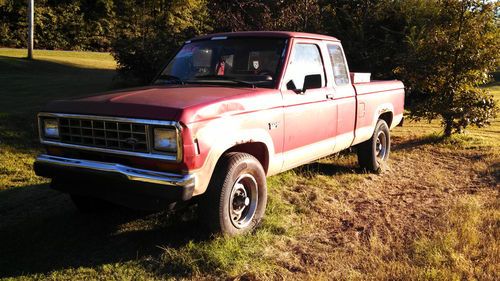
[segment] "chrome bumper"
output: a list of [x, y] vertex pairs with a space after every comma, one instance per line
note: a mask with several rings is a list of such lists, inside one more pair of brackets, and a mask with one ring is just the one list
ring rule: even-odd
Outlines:
[[94, 161], [68, 158], [54, 156], [43, 154], [37, 157], [35, 164], [49, 165], [64, 168], [73, 168], [91, 171], [108, 173], [113, 174], [120, 175], [131, 181], [170, 186], [176, 186], [181, 187], [194, 186], [195, 178], [193, 174], [187, 174], [185, 175], [161, 172], [139, 169], [119, 164]]

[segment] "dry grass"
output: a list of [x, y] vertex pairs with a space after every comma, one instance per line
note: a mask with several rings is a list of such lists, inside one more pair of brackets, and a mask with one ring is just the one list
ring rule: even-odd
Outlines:
[[[466, 135], [442, 140], [438, 123], [407, 123], [393, 131], [393, 149], [388, 167], [381, 175], [365, 174], [358, 170], [354, 154], [344, 153], [269, 178], [269, 204], [263, 224], [255, 233], [230, 239], [206, 237], [197, 227], [193, 207], [174, 213], [139, 214], [122, 209], [99, 215], [80, 215], [65, 195], [49, 190], [44, 180], [33, 176], [30, 166], [38, 149], [30, 127], [29, 115], [49, 97], [38, 97], [33, 86], [30, 91], [20, 93], [33, 101], [15, 108], [16, 101], [0, 96], [11, 105], [1, 104], [0, 135], [0, 184], [5, 190], [0, 193], [0, 277], [15, 279], [87, 280], [92, 279], [156, 280], [169, 279], [219, 279], [258, 280], [263, 279], [294, 280], [457, 280], [461, 279], [498, 280], [500, 248], [500, 205], [498, 184], [500, 176], [500, 123], [498, 118], [489, 129], [469, 129]], [[80, 61], [74, 57], [90, 55], [83, 53], [51, 53], [61, 63]], [[59, 91], [51, 97], [65, 95], [73, 87], [62, 80]], [[109, 88], [110, 76], [92, 87]], [[5, 54], [0, 59], [0, 73], [6, 73], [1, 60], [9, 60]], [[500, 97], [500, 87], [492, 86], [495, 96]], [[80, 75], [75, 68], [73, 81]], [[99, 67], [106, 68], [109, 62]], [[41, 91], [50, 92], [50, 88]]]

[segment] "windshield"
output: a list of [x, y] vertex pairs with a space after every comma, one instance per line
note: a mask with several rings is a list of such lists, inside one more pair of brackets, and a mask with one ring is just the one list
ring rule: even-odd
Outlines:
[[266, 38], [228, 38], [230, 39], [194, 41], [194, 42], [186, 43], [161, 73], [155, 83], [231, 83], [245, 86], [260, 87], [273, 87], [278, 75], [280, 62], [285, 49], [286, 39]]

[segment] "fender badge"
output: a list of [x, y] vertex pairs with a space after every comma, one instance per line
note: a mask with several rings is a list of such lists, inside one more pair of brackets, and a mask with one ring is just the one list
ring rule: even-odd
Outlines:
[[280, 122], [278, 121], [274, 122], [272, 122], [268, 123], [269, 129], [270, 130], [278, 128]]

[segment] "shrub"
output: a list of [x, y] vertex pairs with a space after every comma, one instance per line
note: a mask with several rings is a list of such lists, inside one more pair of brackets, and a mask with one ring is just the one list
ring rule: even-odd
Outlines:
[[177, 48], [186, 40], [191, 37], [209, 30], [206, 4], [204, 0], [172, 1], [166, 4], [162, 1], [150, 0], [147, 5], [136, 6], [134, 1], [124, 1], [120, 9], [129, 14], [122, 15], [115, 40], [113, 44], [113, 54], [119, 65], [118, 70], [124, 76], [129, 78], [133, 77], [139, 79], [139, 83], [148, 83], [168, 60]]

